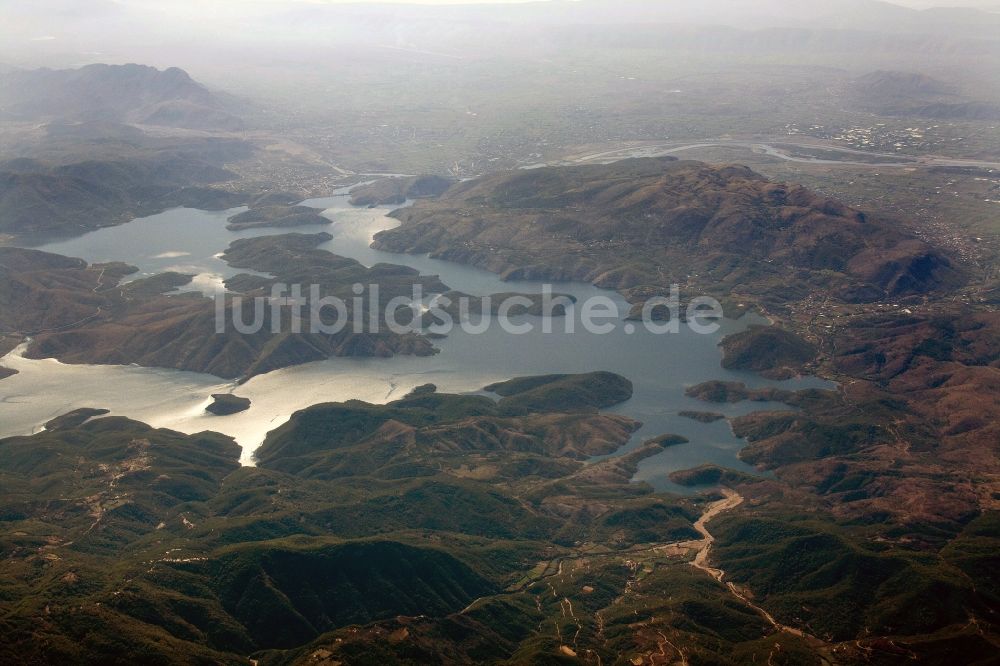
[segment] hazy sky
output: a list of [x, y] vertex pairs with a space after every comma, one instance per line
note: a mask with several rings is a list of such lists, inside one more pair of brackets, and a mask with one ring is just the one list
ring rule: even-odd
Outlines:
[[[431, 5], [454, 4], [496, 4], [529, 2], [550, 0], [250, 0], [251, 3], [256, 2], [264, 4], [383, 4], [398, 3]], [[188, 4], [207, 5], [228, 5], [235, 6], [247, 4], [247, 0], [211, 0], [207, 2], [196, 0], [187, 0]], [[156, 0], [116, 0], [117, 4], [134, 5], [164, 4]]]
[[[433, 5], [456, 4], [495, 4], [556, 1], [571, 2], [576, 0], [250, 0], [248, 1], [269, 4], [299, 4], [303, 3], [320, 4], [377, 4], [396, 3]], [[1000, 7], [1000, 0], [885, 0], [893, 4], [920, 9], [931, 7], [957, 6], [978, 7]], [[181, 3], [186, 2], [203, 6], [208, 5], [235, 5], [246, 4], [248, 0], [180, 0]], [[163, 4], [159, 0], [113, 0], [119, 4], [138, 5]], [[649, 0], [653, 2], [666, 2], [671, 0]]]
[[[494, 4], [548, 1], [552, 0], [250, 0], [258, 2], [278, 4], [310, 3], [317, 4], [340, 4], [347, 3], [374, 4], [397, 3], [438, 5], [445, 4]], [[916, 8], [924, 8], [936, 6], [947, 6], [992, 7], [1000, 5], [1000, 0], [886, 0], [892, 4]], [[245, 4], [247, 0], [209, 0], [209, 2], [200, 1], [196, 3], [201, 5], [210, 4], [228, 4], [232, 5]], [[156, 0], [115, 0], [121, 4], [161, 4]], [[653, 2], [670, 1], [668, 0], [649, 0]], [[575, 0], [554, 0], [558, 1], [571, 2]]]
[[[45, 49], [42, 55], [73, 46], [81, 52], [100, 51], [128, 42], [143, 44], [158, 35], [193, 39], [195, 35], [217, 34], [217, 39], [269, 37], [284, 30], [288, 39], [305, 31], [337, 30], [337, 22], [325, 27], [312, 22], [311, 10], [323, 6], [394, 4], [407, 8], [409, 18], [419, 15], [411, 12], [418, 6], [439, 7], [467, 4], [500, 6], [490, 16], [507, 18], [506, 8], [518, 4], [538, 4], [562, 11], [545, 16], [587, 17], [591, 21], [617, 17], [621, 7], [630, 8], [626, 15], [633, 16], [638, 2], [605, 0], [194, 0], [4, 0], [0, 0], [0, 60], [30, 60], [34, 50], [22, 46], [28, 42]], [[676, 22], [713, 23], [751, 29], [773, 25], [806, 25], [828, 15], [846, 20], [866, 6], [875, 7], [877, 17], [880, 0], [811, 0], [800, 5], [794, 0], [646, 0], [648, 7]], [[996, 7], [1000, 0], [890, 0], [891, 4], [920, 8], [930, 5]], [[590, 11], [581, 12], [585, 3]]]

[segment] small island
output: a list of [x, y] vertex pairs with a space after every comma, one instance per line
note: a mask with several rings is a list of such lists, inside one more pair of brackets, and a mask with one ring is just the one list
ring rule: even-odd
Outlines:
[[293, 206], [281, 205], [266, 205], [253, 208], [229, 218], [227, 228], [232, 231], [238, 231], [247, 229], [268, 227], [277, 228], [285, 228], [314, 225], [327, 225], [333, 223], [330, 219], [321, 215], [322, 209], [298, 205]]
[[486, 386], [483, 390], [503, 397], [498, 403], [503, 413], [510, 414], [520, 414], [544, 411], [579, 412], [593, 412], [619, 404], [630, 399], [633, 393], [633, 385], [628, 379], [614, 373], [601, 371], [586, 374], [564, 375], [549, 375], [518, 378]]
[[[795, 392], [771, 387], [756, 389], [749, 388], [742, 382], [711, 380], [688, 388], [684, 391], [687, 396], [706, 402], [719, 404], [728, 403], [737, 403], [745, 401], [760, 402], [783, 402], [787, 404], [795, 398]], [[681, 415], [696, 418], [685, 413]]]
[[701, 411], [687, 410], [679, 411], [679, 416], [703, 423], [713, 423], [726, 418], [723, 414], [716, 412]]
[[217, 416], [226, 416], [242, 412], [248, 410], [251, 405], [250, 399], [240, 397], [230, 394], [212, 394], [213, 403], [206, 407], [206, 411]]
[[170, 271], [131, 281], [122, 285], [122, 293], [132, 298], [147, 298], [168, 293], [190, 284], [195, 276], [191, 274], [186, 274]]
[[[795, 391], [773, 387], [751, 388], [740, 382], [711, 380], [700, 384], [688, 387], [685, 391], [685, 395], [706, 402], [720, 404], [729, 403], [733, 404], [745, 401], [782, 403], [789, 406], [800, 408], [810, 407], [827, 408], [841, 403], [837, 391], [825, 389], [804, 389]], [[684, 411], [679, 415], [698, 420], [712, 416], [715, 421], [716, 412], [704, 412]], [[720, 419], [725, 417], [718, 413]]]
[[438, 197], [450, 188], [456, 181], [451, 179], [433, 175], [384, 178], [371, 183], [358, 186], [350, 191], [350, 204], [356, 206], [400, 205], [409, 199], [430, 198]]
[[656, 445], [665, 449], [666, 448], [683, 444], [690, 443], [689, 439], [680, 435], [672, 434], [667, 433], [650, 439], [644, 442], [645, 445]]
[[57, 417], [50, 420], [44, 424], [45, 431], [52, 432], [67, 430], [71, 430], [82, 425], [92, 418], [110, 413], [108, 409], [98, 408], [79, 408]]
[[406, 399], [436, 394], [438, 389], [436, 385], [432, 383], [429, 383], [415, 387], [403, 398]]

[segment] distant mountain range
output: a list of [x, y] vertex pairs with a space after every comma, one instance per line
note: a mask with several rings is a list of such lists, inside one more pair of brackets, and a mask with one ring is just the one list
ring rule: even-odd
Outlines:
[[875, 71], [855, 79], [852, 83], [849, 92], [859, 106], [884, 115], [905, 116], [945, 120], [1000, 120], [1000, 105], [990, 102], [974, 100], [962, 96], [954, 85], [923, 74], [897, 71]]
[[52, 120], [84, 122], [100, 121], [206, 130], [240, 130], [243, 122], [227, 110], [223, 100], [193, 79], [184, 71], [174, 67], [163, 70], [136, 64], [118, 65], [94, 64], [75, 69], [44, 69], [8, 72], [0, 76], [0, 115], [9, 119]]

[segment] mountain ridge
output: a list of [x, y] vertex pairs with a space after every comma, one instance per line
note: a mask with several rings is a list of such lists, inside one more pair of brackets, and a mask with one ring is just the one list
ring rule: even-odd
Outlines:
[[93, 64], [74, 69], [58, 69], [20, 70], [0, 75], [0, 111], [13, 118], [85, 121], [112, 121], [193, 129], [237, 131], [243, 128], [243, 122], [227, 111], [224, 104], [209, 90], [196, 82], [182, 69], [175, 67], [160, 70], [150, 66], [131, 63], [124, 65]]
[[[622, 292], [631, 302], [643, 303], [645, 293], [688, 282], [692, 274], [701, 274], [700, 289], [727, 296], [733, 287], [752, 294], [781, 281], [779, 267], [804, 272], [803, 289], [831, 289], [846, 294], [869, 287], [885, 297], [925, 293], [962, 282], [962, 272], [948, 257], [893, 225], [796, 185], [772, 182], [743, 166], [707, 164], [670, 158], [646, 158], [594, 165], [503, 172], [460, 183], [436, 199], [424, 199], [393, 213], [403, 224], [375, 235], [374, 247], [394, 252], [428, 253], [437, 258], [471, 264], [500, 274], [503, 279], [579, 280]], [[771, 297], [781, 301], [787, 283]], [[802, 298], [791, 292], [785, 299]]]

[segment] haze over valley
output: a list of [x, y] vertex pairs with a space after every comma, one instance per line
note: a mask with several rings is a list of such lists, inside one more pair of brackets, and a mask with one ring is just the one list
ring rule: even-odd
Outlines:
[[989, 2], [837, 0], [406, 2], [44, 0], [0, 6], [0, 663], [39, 664], [848, 664], [992, 664], [1000, 652], [1000, 4]]

